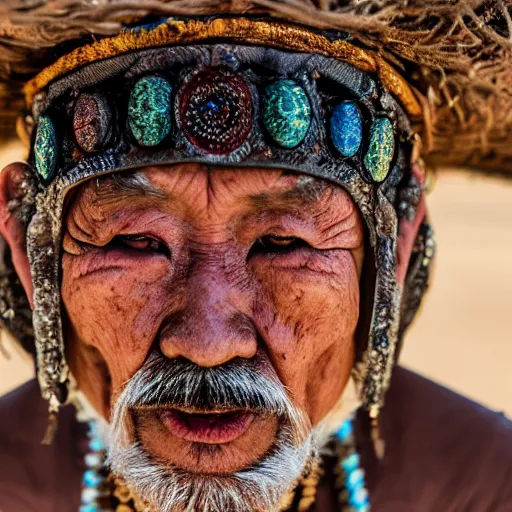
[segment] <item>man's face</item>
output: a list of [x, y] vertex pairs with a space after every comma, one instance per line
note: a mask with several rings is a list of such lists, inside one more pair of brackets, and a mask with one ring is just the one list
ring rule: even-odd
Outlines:
[[[144, 383], [162, 378], [144, 366], [151, 357], [158, 358], [158, 373], [178, 367], [192, 374], [226, 367], [236, 372], [237, 365], [282, 387], [294, 407], [303, 412], [309, 428], [318, 424], [336, 404], [346, 384], [354, 361], [354, 336], [359, 313], [359, 282], [363, 259], [363, 225], [353, 201], [342, 188], [323, 181], [277, 170], [241, 169], [209, 169], [199, 164], [145, 169], [127, 183], [105, 179], [88, 181], [70, 198], [64, 223], [62, 295], [67, 317], [67, 348], [71, 368], [86, 396], [106, 418], [128, 382], [140, 369]], [[130, 406], [130, 435], [153, 458], [191, 473], [226, 474], [247, 468], [266, 457], [273, 450], [283, 425], [278, 415], [240, 399], [247, 408], [232, 403], [240, 398], [214, 398], [202, 396], [200, 390], [188, 402], [178, 391], [170, 398], [147, 399], [148, 406]]]

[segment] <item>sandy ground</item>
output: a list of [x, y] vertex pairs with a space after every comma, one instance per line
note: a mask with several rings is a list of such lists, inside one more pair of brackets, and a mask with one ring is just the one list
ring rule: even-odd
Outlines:
[[[511, 333], [512, 247], [512, 184], [503, 182], [457, 174], [446, 173], [439, 178], [435, 189], [429, 198], [429, 207], [438, 242], [438, 254], [432, 287], [419, 317], [408, 334], [401, 360], [402, 364], [494, 409], [502, 410], [512, 417], [512, 337]], [[11, 356], [9, 361], [0, 355], [0, 395], [31, 377], [31, 368], [20, 355], [7, 346]], [[0, 166], [17, 158], [18, 153], [14, 150], [0, 155]]]

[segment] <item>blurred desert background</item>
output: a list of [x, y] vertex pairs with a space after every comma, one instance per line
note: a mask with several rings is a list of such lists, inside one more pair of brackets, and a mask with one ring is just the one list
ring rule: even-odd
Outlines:
[[[503, 411], [512, 418], [512, 181], [508, 182], [460, 173], [443, 172], [438, 174], [436, 186], [428, 199], [429, 209], [438, 244], [437, 258], [431, 287], [421, 312], [407, 336], [400, 363], [493, 409]], [[7, 341], [0, 353], [0, 396], [33, 376], [31, 366]], [[0, 168], [12, 161], [19, 159], [22, 154], [17, 146], [0, 153]]]

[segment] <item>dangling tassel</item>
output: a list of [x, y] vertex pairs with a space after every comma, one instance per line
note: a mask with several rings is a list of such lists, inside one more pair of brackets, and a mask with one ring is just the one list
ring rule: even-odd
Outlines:
[[41, 444], [46, 445], [51, 445], [55, 437], [57, 431], [58, 421], [58, 417], [60, 404], [56, 396], [52, 395], [49, 401], [48, 418], [48, 422], [46, 432]]
[[384, 458], [385, 452], [385, 442], [380, 435], [380, 431], [378, 419], [379, 413], [379, 408], [376, 406], [370, 408], [369, 414], [371, 422], [371, 437], [373, 444], [375, 454], [378, 459], [381, 460]]
[[58, 422], [58, 413], [50, 412], [49, 414], [47, 428], [42, 443], [44, 445], [50, 445], [52, 444], [56, 434]]

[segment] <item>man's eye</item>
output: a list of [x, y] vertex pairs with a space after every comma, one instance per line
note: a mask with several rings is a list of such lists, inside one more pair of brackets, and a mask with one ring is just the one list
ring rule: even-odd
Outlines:
[[248, 257], [256, 253], [284, 253], [292, 251], [299, 248], [309, 246], [306, 242], [300, 238], [274, 235], [267, 235], [258, 239], [251, 249]]
[[168, 253], [168, 249], [164, 244], [159, 241], [152, 238], [146, 236], [134, 235], [119, 235], [114, 238], [112, 245], [122, 246], [126, 246], [133, 249], [146, 252], [153, 252]]

